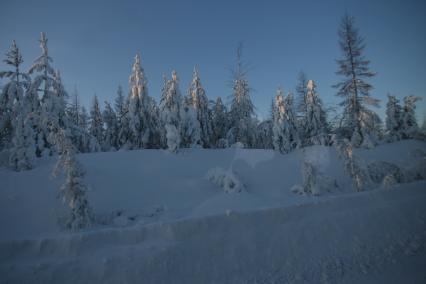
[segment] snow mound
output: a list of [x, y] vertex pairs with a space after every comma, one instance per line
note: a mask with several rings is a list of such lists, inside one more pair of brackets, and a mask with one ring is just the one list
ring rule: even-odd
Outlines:
[[209, 181], [210, 181], [214, 184], [220, 187], [227, 193], [237, 193], [241, 192], [245, 190], [244, 184], [243, 184], [232, 170], [224, 170], [223, 168], [218, 167], [214, 168], [213, 168], [208, 171], [206, 176]]

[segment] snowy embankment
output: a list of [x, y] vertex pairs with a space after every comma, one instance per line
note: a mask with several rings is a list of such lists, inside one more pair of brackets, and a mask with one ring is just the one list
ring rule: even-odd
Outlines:
[[[426, 182], [422, 181], [397, 185], [389, 190], [380, 189], [359, 193], [354, 193], [333, 148], [313, 147], [310, 151], [325, 174], [335, 177], [339, 186], [334, 192], [323, 192], [319, 197], [295, 195], [289, 189], [301, 180], [300, 165], [303, 154], [297, 151], [287, 155], [279, 155], [271, 151], [234, 149], [218, 150], [191, 150], [175, 155], [162, 151], [135, 151], [81, 155], [79, 157], [87, 171], [87, 181], [92, 188], [89, 199], [100, 223], [86, 232], [70, 233], [62, 231], [57, 224], [58, 216], [64, 213], [61, 204], [55, 197], [60, 181], [51, 179], [50, 174], [54, 161], [46, 159], [33, 171], [18, 173], [0, 169], [1, 190], [0, 223], [2, 230], [0, 237], [0, 282], [12, 283], [220, 283], [424, 283], [426, 276], [423, 266], [426, 261]], [[383, 145], [373, 150], [359, 150], [358, 154], [367, 161], [382, 160], [408, 167], [414, 161], [413, 153], [426, 152], [425, 142], [405, 141]], [[208, 170], [217, 167], [232, 170], [244, 184], [245, 190], [240, 193], [226, 193], [206, 178]]]

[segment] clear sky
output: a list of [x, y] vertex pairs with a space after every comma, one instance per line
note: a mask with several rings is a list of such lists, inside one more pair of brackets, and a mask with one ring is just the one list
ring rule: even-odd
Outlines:
[[[180, 77], [182, 93], [186, 93], [194, 64], [199, 67], [202, 82], [210, 99], [214, 99], [218, 96], [227, 97], [231, 94], [229, 69], [233, 66], [238, 41], [244, 42], [243, 56], [250, 65], [249, 82], [254, 91], [252, 97], [260, 117], [268, 116], [271, 100], [279, 84], [287, 91], [293, 91], [297, 82], [297, 75], [301, 69], [317, 83], [319, 93], [327, 105], [335, 104], [340, 100], [334, 96], [335, 90], [330, 87], [340, 79], [334, 74], [337, 69], [335, 61], [340, 55], [337, 32], [341, 17], [346, 12], [354, 16], [361, 33], [366, 39], [365, 55], [371, 60], [371, 69], [379, 73], [371, 82], [375, 87], [372, 95], [382, 100], [382, 108], [376, 111], [383, 115], [387, 92], [401, 97], [410, 94], [424, 97], [417, 110], [421, 119], [426, 110], [426, 1], [404, 0], [303, 1], [200, 0], [150, 1], [83, 1], [79, 0], [55, 1], [12, 1], [0, 0], [0, 52], [3, 57], [14, 38], [23, 52], [25, 69], [40, 53], [38, 40], [41, 30], [47, 33], [50, 54], [54, 61], [54, 67], [60, 69], [67, 90], [71, 93], [76, 85], [85, 106], [89, 106], [92, 96], [96, 93], [102, 101], [112, 101], [119, 83], [128, 91], [128, 79], [135, 54], [140, 53], [149, 84], [149, 94], [159, 100], [163, 73], [169, 75], [174, 68]], [[6, 68], [2, 61], [0, 69]]]

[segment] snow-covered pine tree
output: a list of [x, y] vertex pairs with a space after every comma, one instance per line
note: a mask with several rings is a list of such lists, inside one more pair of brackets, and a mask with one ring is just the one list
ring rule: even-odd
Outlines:
[[55, 74], [54, 75], [53, 90], [54, 100], [55, 106], [53, 110], [55, 119], [56, 119], [59, 126], [60, 127], [65, 128], [67, 127], [68, 119], [66, 115], [66, 102], [68, 98], [68, 94], [65, 89], [62, 83], [61, 75], [59, 70], [56, 70]]
[[111, 149], [115, 149], [115, 151], [118, 147], [117, 139], [118, 137], [118, 127], [116, 114], [111, 106], [108, 102], [105, 102], [105, 107], [103, 113], [103, 120], [105, 124], [106, 127], [104, 135], [104, 140], [103, 149], [106, 151], [110, 151]]
[[[90, 120], [89, 133], [95, 138], [98, 145], [103, 145], [103, 135], [104, 137], [103, 121], [101, 112], [98, 100], [96, 94], [93, 99], [93, 100], [90, 112]], [[97, 150], [95, 149], [91, 149], [95, 151]]]
[[128, 117], [130, 134], [129, 132], [128, 145], [133, 149], [139, 149], [147, 146], [150, 133], [148, 126], [146, 107], [147, 89], [147, 81], [144, 74], [144, 71], [141, 66], [140, 55], [135, 55], [135, 61], [132, 67], [132, 75], [129, 77], [130, 89], [129, 106], [127, 115]]
[[181, 126], [182, 104], [182, 97], [179, 88], [179, 83], [176, 71], [172, 71], [172, 78], [170, 81], [165, 78], [165, 86], [163, 87], [163, 91], [160, 103], [160, 115], [162, 123], [165, 129], [165, 141], [168, 149], [172, 152], [176, 153], [180, 147], [181, 141]]
[[90, 118], [88, 113], [85, 107], [83, 105], [80, 107], [79, 114], [79, 127], [85, 131], [88, 131], [89, 129], [89, 122]]
[[342, 126], [343, 124], [342, 134], [345, 138], [349, 138], [354, 147], [370, 147], [376, 145], [378, 116], [366, 107], [369, 106], [378, 106], [378, 100], [371, 97], [370, 92], [374, 87], [365, 80], [375, 76], [374, 72], [370, 71], [369, 66], [370, 61], [366, 59], [363, 53], [365, 47], [364, 40], [359, 34], [357, 29], [354, 25], [354, 18], [346, 14], [342, 19], [341, 25], [339, 31], [340, 45], [344, 58], [337, 60], [340, 69], [335, 73], [344, 77], [344, 79], [333, 87], [338, 89], [337, 96], [345, 98], [341, 103], [344, 108]]
[[197, 113], [196, 109], [193, 105], [190, 97], [186, 97], [188, 98], [184, 98], [184, 102], [182, 106], [181, 121], [181, 147], [188, 148], [197, 147], [201, 147], [202, 143], [201, 138], [201, 129], [199, 121], [197, 118]]
[[307, 84], [306, 90], [306, 94], [304, 102], [306, 108], [302, 119], [302, 123], [303, 129], [299, 128], [299, 135], [301, 130], [302, 132], [300, 136], [302, 136], [302, 145], [324, 145], [328, 143], [327, 138], [328, 127], [326, 118], [326, 114], [323, 108], [321, 99], [319, 97], [316, 91], [316, 86], [313, 80], [309, 80]]
[[256, 135], [256, 147], [260, 149], [273, 149], [273, 144], [272, 140], [273, 134], [272, 127], [273, 129], [273, 123], [271, 119], [266, 119], [258, 124], [257, 126]]
[[54, 170], [54, 176], [61, 172], [65, 173], [65, 183], [61, 186], [59, 194], [63, 202], [68, 204], [70, 211], [70, 215], [66, 222], [65, 226], [69, 229], [74, 231], [90, 227], [93, 219], [91, 209], [88, 202], [86, 194], [87, 190], [87, 186], [84, 182], [84, 177], [85, 173], [81, 165], [77, 160], [75, 156], [75, 150], [71, 141], [69, 132], [64, 129], [60, 129], [57, 131], [56, 140], [57, 150], [60, 155]]
[[415, 115], [416, 103], [418, 101], [422, 99], [419, 97], [413, 96], [411, 95], [409, 96], [404, 97], [404, 103], [402, 116], [401, 121], [402, 138], [404, 139], [408, 139], [415, 138], [419, 131], [419, 129]]
[[[50, 145], [54, 145], [55, 141], [55, 135], [54, 131], [57, 131], [58, 127], [64, 129], [68, 128], [68, 119], [66, 115], [66, 101], [68, 94], [63, 86], [59, 70], [56, 70], [53, 77], [54, 81], [53, 80], [52, 91], [50, 95], [43, 105], [43, 109], [42, 113], [44, 114], [41, 118], [41, 123], [48, 129], [47, 134], [47, 140]], [[56, 150], [51, 146], [50, 151], [51, 153]], [[55, 125], [57, 127], [51, 127], [51, 125]]]
[[6, 59], [2, 60], [9, 66], [11, 66], [12, 70], [0, 72], [0, 78], [4, 77], [9, 78], [10, 81], [3, 86], [0, 95], [0, 150], [11, 147], [13, 133], [13, 127], [15, 119], [21, 110], [19, 106], [23, 104], [24, 94], [30, 84], [30, 77], [25, 73], [21, 72], [20, 67], [23, 62], [22, 56], [18, 47], [17, 46], [15, 41], [13, 41], [10, 49], [6, 54]]
[[298, 83], [296, 86], [296, 93], [297, 97], [296, 102], [296, 108], [297, 120], [302, 131], [303, 129], [303, 121], [306, 116], [306, 102], [307, 86], [308, 82], [306, 74], [302, 71], [300, 71], [298, 77]]
[[[49, 120], [52, 102], [52, 98], [54, 95], [53, 87], [55, 80], [54, 76], [55, 72], [51, 64], [54, 60], [49, 56], [47, 44], [48, 41], [44, 32], [42, 32], [39, 40], [42, 53], [33, 63], [28, 72], [30, 74], [36, 73], [37, 74], [33, 80], [30, 90], [32, 96], [36, 96], [42, 99], [40, 101], [41, 107], [38, 116], [38, 122], [35, 126], [36, 144], [36, 155], [41, 156], [45, 149], [51, 147], [47, 137], [48, 135], [47, 126], [43, 123]], [[37, 122], [37, 119], [33, 120]]]
[[80, 103], [79, 96], [77, 88], [73, 88], [75, 89], [71, 95], [71, 99], [66, 109], [66, 112], [68, 119], [69, 122], [75, 125], [79, 125], [80, 123], [80, 107], [81, 109]]
[[[222, 101], [221, 97], [218, 97], [213, 108], [212, 116], [213, 132], [213, 145], [215, 145], [215, 147], [219, 147], [221, 148], [227, 145], [229, 143], [224, 143], [226, 135], [228, 122], [227, 124], [227, 112], [226, 107], [222, 102]], [[218, 141], [223, 141], [221, 142]]]
[[295, 116], [293, 110], [293, 96], [290, 92], [284, 99], [283, 93], [281, 88], [278, 88], [276, 97], [275, 98], [275, 106], [273, 112], [273, 129], [272, 127], [273, 135], [273, 143], [274, 149], [283, 153], [287, 153], [298, 146], [300, 143], [298, 135], [296, 121]]
[[34, 167], [35, 153], [35, 146], [32, 127], [29, 122], [27, 112], [25, 107], [22, 102], [18, 103], [21, 105], [20, 110], [17, 114], [16, 122], [14, 124], [15, 129], [11, 147], [10, 152], [9, 163], [12, 169], [16, 171], [29, 170]]
[[233, 72], [233, 92], [230, 113], [230, 124], [231, 128], [228, 130], [227, 137], [230, 144], [241, 142], [246, 147], [253, 147], [255, 144], [255, 127], [253, 124], [253, 117], [255, 113], [253, 104], [250, 97], [250, 93], [251, 89], [249, 87], [247, 77], [247, 69], [244, 65], [242, 59], [242, 45], [240, 44], [237, 49], [237, 57], [236, 68]]
[[394, 96], [388, 94], [388, 101], [386, 107], [386, 129], [385, 133], [387, 141], [392, 142], [400, 140], [402, 135], [402, 120], [401, 122], [402, 116], [402, 108], [400, 104], [398, 99]]
[[161, 148], [162, 132], [163, 130], [161, 126], [159, 107], [158, 107], [156, 102], [152, 97], [148, 96], [146, 102], [146, 108], [145, 108], [148, 120], [148, 122], [150, 133], [149, 137], [148, 148]]
[[83, 153], [90, 152], [89, 142], [90, 140], [90, 134], [88, 133], [87, 120], [87, 113], [83, 106], [81, 106], [77, 89], [76, 87], [73, 92], [71, 101], [66, 110], [68, 124], [68, 128], [70, 132], [70, 138], [77, 151]]
[[206, 95], [205, 91], [201, 84], [198, 69], [194, 66], [192, 81], [189, 88], [189, 104], [194, 110], [199, 124], [200, 130], [200, 137], [203, 147], [207, 148], [211, 147], [211, 141], [213, 134], [211, 119], [210, 114], [208, 107], [208, 99]]
[[115, 100], [114, 106], [115, 112], [117, 116], [118, 132], [118, 136], [117, 140], [118, 148], [127, 147], [126, 142], [128, 141], [128, 137], [130, 132], [129, 127], [128, 116], [127, 116], [129, 100], [125, 98], [123, 94], [123, 90], [121, 85], [119, 85], [117, 90], [117, 94]]
[[122, 86], [120, 85], [119, 84], [117, 91], [116, 97], [114, 103], [114, 109], [117, 116], [117, 121], [119, 122], [126, 112], [125, 103], [125, 98], [123, 94]]

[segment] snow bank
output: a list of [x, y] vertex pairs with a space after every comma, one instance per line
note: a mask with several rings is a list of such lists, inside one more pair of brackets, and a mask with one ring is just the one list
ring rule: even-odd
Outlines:
[[[414, 175], [411, 183], [396, 183], [397, 170], [392, 166], [384, 174], [378, 173], [374, 191], [354, 193], [352, 183], [334, 149], [322, 146], [310, 147], [305, 153], [299, 150], [284, 155], [268, 150], [242, 149], [197, 149], [183, 150], [176, 154], [160, 150], [123, 151], [103, 153], [82, 154], [77, 156], [87, 173], [88, 199], [96, 215], [96, 224], [92, 228], [73, 234], [63, 231], [58, 225], [58, 216], [65, 215], [64, 206], [56, 198], [63, 176], [52, 180], [51, 173], [56, 159], [42, 158], [33, 170], [17, 173], [0, 167], [0, 253], [0, 282], [37, 283], [118, 283], [142, 282], [147, 283], [305, 283], [319, 282], [342, 283], [386, 283], [393, 282], [420, 283], [418, 274], [425, 262], [426, 182], [419, 180], [426, 165], [422, 153], [426, 152], [426, 143], [418, 141], [401, 141], [396, 143], [380, 145], [372, 150], [358, 149], [353, 150], [367, 165], [382, 160]], [[338, 190], [330, 192], [327, 185], [319, 196], [293, 194], [290, 190], [293, 185], [302, 182], [301, 163], [306, 159], [313, 163], [319, 172], [334, 179], [339, 186]], [[229, 194], [205, 178], [209, 169], [219, 169], [212, 172], [215, 181], [230, 177], [229, 167], [246, 189], [245, 194]]]
[[393, 283], [405, 280], [409, 283], [422, 283], [424, 276], [422, 265], [426, 259], [425, 249], [426, 237], [426, 182], [407, 184], [403, 190], [374, 191], [324, 199], [320, 202], [244, 213], [235, 212], [222, 215], [119, 229], [107, 229], [52, 238], [0, 242], [0, 274], [4, 282], [59, 283], [134, 283], [142, 281], [146, 283], [365, 283], [365, 279], [378, 283]]

